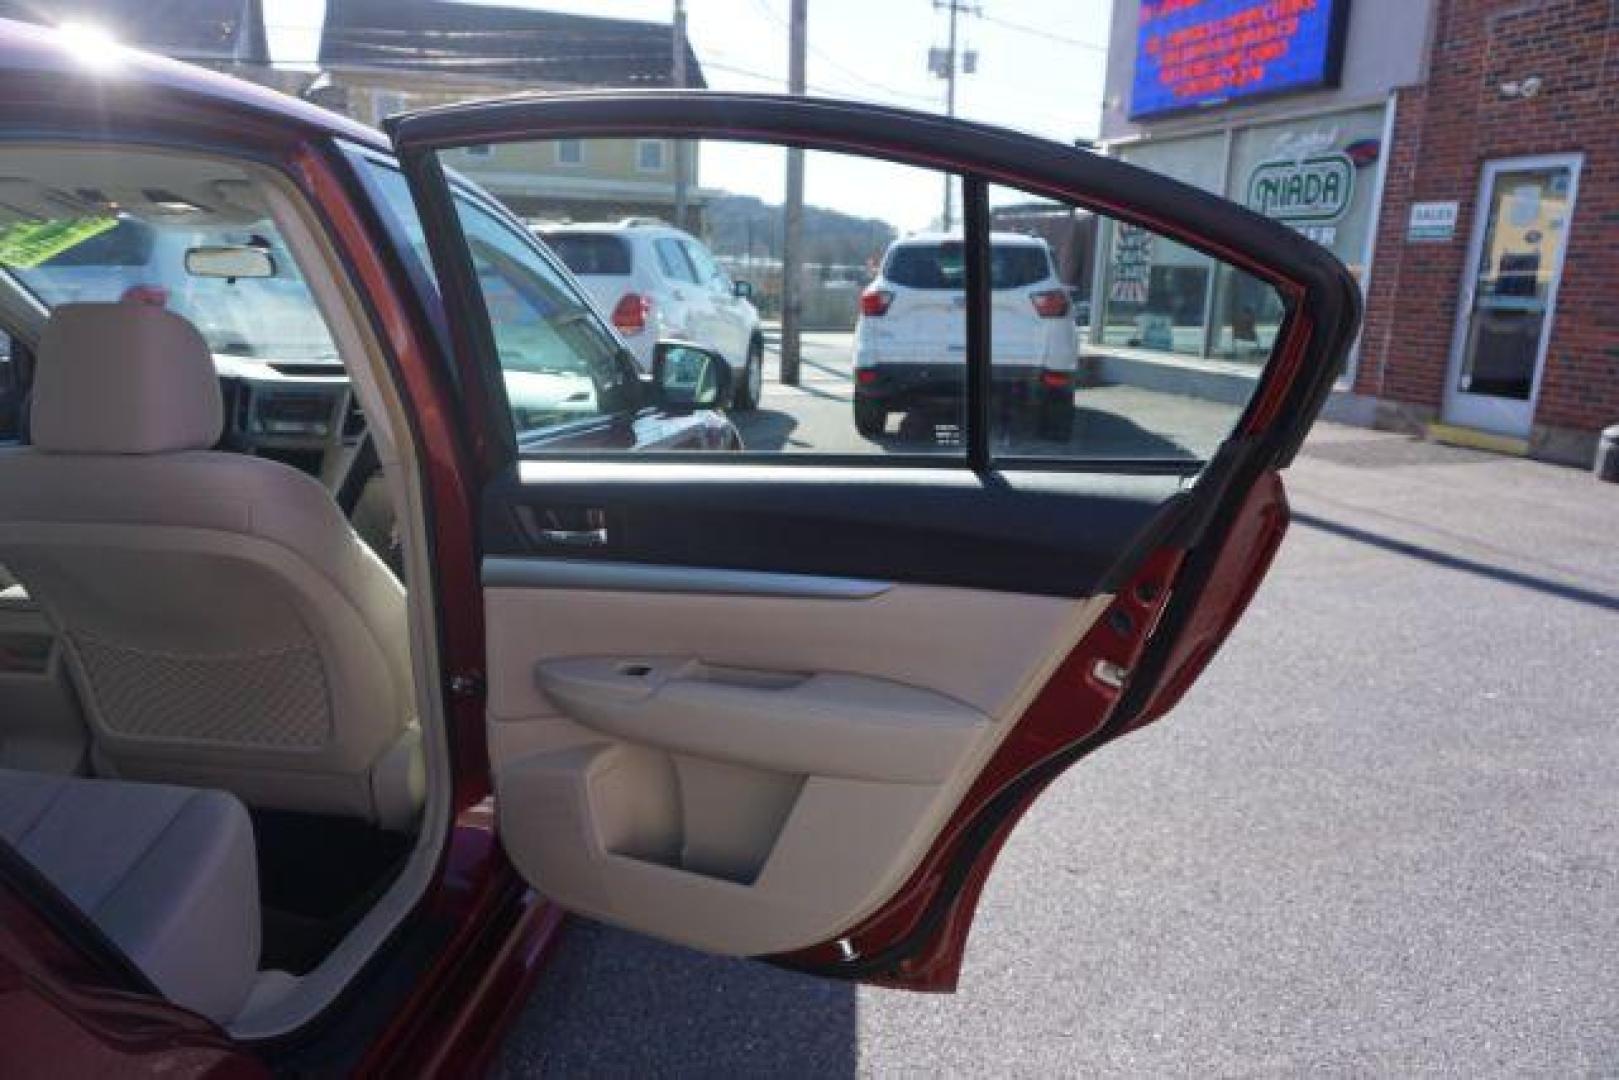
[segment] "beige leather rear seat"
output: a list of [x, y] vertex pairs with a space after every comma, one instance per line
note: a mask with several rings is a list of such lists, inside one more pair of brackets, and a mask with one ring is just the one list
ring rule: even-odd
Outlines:
[[169, 999], [222, 1023], [239, 1014], [254, 984], [260, 955], [261, 933], [256, 858], [251, 822], [242, 803], [233, 795], [218, 791], [109, 780], [87, 780], [0, 769], [0, 834], [114, 941]]

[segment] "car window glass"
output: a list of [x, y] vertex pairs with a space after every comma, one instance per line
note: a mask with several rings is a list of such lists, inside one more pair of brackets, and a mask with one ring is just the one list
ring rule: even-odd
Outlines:
[[[889, 280], [911, 288], [940, 290], [965, 288], [964, 243], [952, 240], [904, 244], [894, 249], [883, 271]], [[991, 243], [991, 288], [1002, 289], [1026, 286], [1045, 278], [1052, 272], [1046, 249], [1021, 242], [1009, 242], [1005, 239]]]
[[654, 244], [660, 266], [665, 276], [671, 280], [697, 284], [699, 280], [698, 274], [687, 256], [684, 245], [672, 238], [658, 238]]
[[550, 264], [516, 228], [465, 198], [457, 197], [454, 205], [464, 234], [495, 345], [514, 422], [520, 441], [534, 441], [564, 428], [631, 410], [637, 401], [633, 374], [618, 356], [618, 344], [564, 274]]
[[685, 251], [695, 270], [699, 281], [707, 282], [719, 274], [719, 268], [705, 250], [699, 245], [687, 242], [682, 242], [681, 246]]
[[[618, 359], [616, 342], [584, 304], [576, 287], [538, 253], [522, 230], [478, 205], [477, 199], [457, 183], [454, 199], [501, 362], [503, 380], [518, 436], [525, 444], [541, 444], [583, 424], [635, 408], [636, 400], [632, 375]], [[418, 265], [414, 269], [430, 284], [435, 301], [439, 295], [420, 219], [404, 176], [392, 165], [364, 157], [361, 166], [373, 182]]]
[[575, 275], [599, 275], [628, 276], [632, 270], [630, 245], [618, 236], [599, 234], [554, 231], [544, 234], [545, 242]]
[[1061, 460], [1136, 460], [1196, 463], [1207, 458], [1231, 432], [1252, 393], [1287, 310], [1273, 286], [1142, 227], [1011, 188], [992, 186], [989, 191], [994, 291], [991, 307], [991, 450], [996, 456]]
[[[955, 458], [965, 456], [966, 313], [963, 292], [884, 287], [880, 272], [893, 246], [929, 231], [960, 244], [961, 179], [941, 171], [841, 153], [804, 150], [804, 213], [792, 290], [798, 298], [797, 370], [784, 373], [782, 318], [788, 287], [785, 201], [788, 152], [785, 147], [718, 140], [666, 141], [669, 178], [655, 182], [637, 171], [637, 138], [582, 138], [595, 188], [581, 189], [577, 171], [560, 170], [555, 141], [510, 142], [499, 146], [497, 169], [457, 156], [455, 166], [521, 219], [573, 223], [556, 235], [590, 232], [587, 223], [647, 218], [672, 224], [691, 239], [662, 230], [645, 246], [635, 240], [640, 224], [617, 225], [618, 233], [659, 264], [661, 288], [585, 276], [582, 281], [644, 373], [651, 374], [658, 340], [692, 342], [720, 355], [730, 374], [729, 405], [716, 422], [729, 424], [751, 454]], [[702, 414], [667, 419], [659, 448], [693, 449], [690, 429], [708, 422]], [[746, 284], [750, 302], [692, 304], [672, 287], [683, 282], [731, 298], [734, 282]], [[687, 167], [684, 216], [677, 212], [677, 166]], [[551, 445], [536, 453], [602, 452], [605, 448]], [[644, 439], [622, 449], [648, 449]]]
[[[311, 294], [274, 221], [231, 200], [205, 204], [199, 192], [195, 201], [155, 187], [137, 188], [146, 199], [94, 205], [87, 197], [79, 207], [47, 217], [17, 216], [0, 223], [0, 269], [49, 308], [67, 302], [133, 302], [163, 306], [193, 323], [214, 353], [256, 361], [340, 363], [337, 350]], [[226, 277], [193, 272], [187, 255], [197, 249], [255, 248], [267, 255], [267, 275]], [[98, 168], [115, 169], [112, 157], [86, 160], [86, 176], [93, 179]], [[217, 180], [228, 192], [251, 188], [246, 177]], [[28, 158], [18, 155], [18, 183], [26, 184]], [[98, 190], [87, 178], [84, 193]]]
[[902, 244], [892, 250], [885, 264], [884, 273], [888, 281], [907, 288], [930, 290], [965, 289], [965, 269], [964, 244], [958, 240]]
[[377, 186], [384, 208], [392, 214], [394, 224], [401, 230], [410, 249], [422, 268], [430, 268], [431, 260], [422, 224], [405, 177], [397, 168], [370, 158], [360, 158], [360, 163], [368, 178]]

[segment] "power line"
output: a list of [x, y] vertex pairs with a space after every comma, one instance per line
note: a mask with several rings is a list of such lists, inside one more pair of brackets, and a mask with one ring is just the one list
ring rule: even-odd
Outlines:
[[997, 16], [985, 14], [980, 11], [978, 16], [985, 22], [1010, 30], [1071, 46], [1103, 53], [1108, 51], [1108, 45], [1078, 39], [1055, 33], [1046, 28], [1030, 26]]
[[[767, 73], [726, 62], [708, 59], [703, 62], [705, 68], [742, 76], [768, 83], [779, 85], [782, 81], [779, 75]], [[816, 83], [808, 83], [806, 88], [816, 94], [831, 97], [844, 97], [857, 96], [873, 101], [876, 97], [871, 94], [851, 95], [848, 87], [834, 87]], [[938, 103], [937, 99], [929, 96], [909, 95], [902, 95], [937, 107]]]
[[[807, 49], [810, 54], [847, 77], [888, 95], [936, 104], [937, 100], [934, 96], [901, 90], [878, 81], [858, 72], [837, 60], [812, 44], [808, 44]], [[775, 13], [766, 0], [754, 0], [755, 7], [768, 19], [781, 29], [786, 30], [786, 23]]]

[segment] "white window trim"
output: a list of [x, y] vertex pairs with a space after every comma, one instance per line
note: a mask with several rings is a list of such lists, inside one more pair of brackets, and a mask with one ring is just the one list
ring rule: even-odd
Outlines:
[[1440, 416], [1448, 422], [1471, 426], [1466, 419], [1452, 419], [1456, 407], [1454, 401], [1460, 392], [1455, 389], [1464, 353], [1466, 336], [1473, 314], [1472, 291], [1489, 229], [1490, 203], [1498, 176], [1504, 173], [1532, 170], [1568, 169], [1567, 225], [1552, 271], [1528, 398], [1522, 404], [1528, 419], [1528, 433], [1508, 437], [1526, 438], [1533, 433], [1539, 413], [1539, 404], [1561, 287], [1565, 279], [1567, 252], [1572, 243], [1581, 176], [1586, 159], [1584, 150], [1559, 153], [1510, 157], [1487, 158], [1478, 164], [1478, 179], [1472, 205], [1471, 226], [1462, 280], [1453, 297], [1456, 307], [1446, 365]]

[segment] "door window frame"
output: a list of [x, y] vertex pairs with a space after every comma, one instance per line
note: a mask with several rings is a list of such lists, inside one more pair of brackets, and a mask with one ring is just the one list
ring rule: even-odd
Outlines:
[[1491, 159], [1483, 163], [1476, 193], [1471, 233], [1459, 288], [1441, 401], [1442, 420], [1471, 428], [1478, 424], [1456, 413], [1468, 411], [1470, 405], [1492, 398], [1515, 409], [1520, 405], [1516, 400], [1462, 391], [1458, 387], [1468, 334], [1472, 322], [1479, 272], [1485, 239], [1489, 232], [1497, 178], [1510, 172], [1568, 168], [1569, 179], [1566, 220], [1545, 303], [1546, 307], [1539, 334], [1529, 394], [1521, 403], [1525, 419], [1522, 432], [1503, 433], [1515, 438], [1527, 438], [1532, 429], [1538, 405], [1562, 281], [1576, 215], [1580, 176], [1585, 158], [1584, 152], [1565, 153]]

